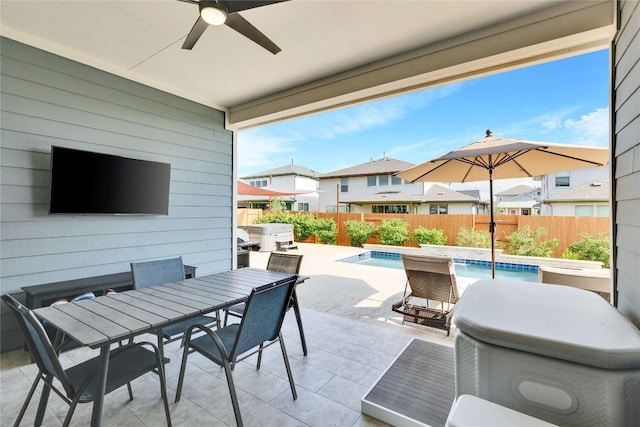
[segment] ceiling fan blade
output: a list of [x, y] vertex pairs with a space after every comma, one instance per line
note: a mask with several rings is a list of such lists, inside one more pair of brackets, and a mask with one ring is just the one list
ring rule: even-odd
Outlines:
[[230, 13], [227, 18], [226, 25], [253, 41], [273, 54], [276, 54], [282, 50], [277, 45], [250, 23], [239, 14], [237, 13]]
[[199, 39], [208, 26], [207, 22], [200, 17], [199, 17], [190, 31], [185, 40], [182, 46], [182, 49], [186, 49], [191, 50], [195, 44]]
[[289, 0], [277, 0], [255, 1], [231, 0], [227, 1], [223, 1], [219, 1], [224, 4], [227, 8], [229, 14], [242, 11], [273, 4], [283, 2]]

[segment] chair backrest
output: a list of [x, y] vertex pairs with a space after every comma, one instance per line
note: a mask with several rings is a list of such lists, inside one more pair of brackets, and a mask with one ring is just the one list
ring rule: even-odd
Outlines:
[[278, 337], [289, 302], [297, 280], [297, 275], [278, 284], [272, 284], [254, 288], [248, 298], [235, 343], [230, 353], [230, 359], [234, 361], [236, 357], [266, 341], [270, 341]]
[[8, 294], [3, 294], [2, 299], [7, 305], [15, 316], [30, 352], [38, 367], [43, 373], [51, 375], [59, 380], [68, 396], [74, 396], [74, 390], [70, 383], [60, 362], [53, 346], [42, 324], [30, 310], [14, 298]]
[[133, 285], [134, 289], [138, 289], [161, 284], [184, 280], [185, 276], [182, 257], [167, 259], [147, 262], [131, 263], [131, 268], [133, 279]]
[[292, 274], [299, 274], [299, 272], [303, 256], [304, 255], [298, 254], [293, 254], [278, 252], [271, 252], [268, 261], [267, 266], [267, 270], [275, 271], [280, 272]]
[[419, 255], [407, 255], [403, 254], [402, 257], [404, 268], [407, 276], [407, 280], [412, 292], [412, 296], [432, 300], [446, 302], [454, 305], [457, 301], [459, 296], [453, 259], [449, 257], [435, 257]]

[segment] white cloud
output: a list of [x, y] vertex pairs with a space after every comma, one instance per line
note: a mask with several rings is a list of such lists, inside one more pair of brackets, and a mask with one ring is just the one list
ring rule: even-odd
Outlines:
[[[277, 166], [273, 166], [274, 157], [287, 153], [291, 153], [296, 152], [295, 137], [289, 136], [281, 136], [273, 135], [257, 130], [242, 132], [238, 138], [239, 142], [238, 149], [239, 167], [245, 170], [253, 170], [261, 168], [270, 169]], [[246, 174], [240, 171], [240, 176]]]
[[609, 138], [609, 112], [608, 108], [598, 108], [596, 110], [581, 116], [578, 120], [568, 119], [563, 124], [574, 134], [576, 142], [581, 145], [608, 146]]

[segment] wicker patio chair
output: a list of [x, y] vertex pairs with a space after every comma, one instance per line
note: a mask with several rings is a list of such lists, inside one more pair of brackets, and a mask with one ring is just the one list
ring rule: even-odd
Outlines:
[[[133, 279], [133, 285], [134, 289], [139, 289], [162, 284], [181, 281], [185, 279], [183, 262], [181, 257], [147, 262], [131, 263], [131, 268]], [[162, 330], [158, 332], [158, 346], [162, 349], [162, 338], [165, 344], [179, 339], [183, 339], [185, 330], [190, 326], [194, 324], [201, 324], [211, 326], [215, 325], [220, 326], [219, 314], [216, 312], [215, 318], [213, 315], [202, 315], [166, 326]]]
[[[186, 332], [183, 355], [177, 388], [175, 402], [180, 400], [188, 355], [196, 351], [216, 364], [224, 368], [231, 398], [237, 425], [242, 426], [243, 424], [233, 379], [232, 371], [237, 363], [257, 353], [257, 369], [260, 368], [263, 349], [279, 341], [293, 398], [297, 400], [297, 394], [291, 371], [287, 354], [281, 331], [283, 321], [297, 278], [293, 277], [283, 282], [254, 288], [248, 298], [241, 322], [229, 325], [215, 331], [205, 328], [200, 325], [191, 326]], [[193, 333], [201, 331], [205, 333], [197, 338], [192, 337]]]
[[[30, 310], [6, 293], [2, 298], [16, 317], [32, 357], [39, 370], [15, 422], [15, 426], [19, 425], [40, 381], [46, 382], [41, 393], [48, 393], [51, 389], [70, 406], [62, 426], [68, 426], [78, 403], [92, 402], [97, 394], [96, 387], [98, 382], [95, 377], [98, 373], [99, 356], [80, 363], [68, 368], [63, 368], [57, 354], [42, 324]], [[157, 347], [153, 343], [143, 342], [128, 344], [110, 351], [105, 393], [109, 393], [127, 384], [148, 372], [158, 373], [167, 425], [172, 426], [167, 398], [163, 360]], [[34, 425], [41, 425], [47, 405], [37, 410]], [[60, 389], [54, 379], [59, 380]], [[130, 390], [130, 400], [134, 399]]]
[[[294, 254], [278, 252], [271, 252], [267, 265], [267, 270], [293, 274], [299, 274], [301, 263], [303, 258], [303, 254]], [[228, 316], [242, 317], [245, 309], [245, 303], [241, 303], [230, 307], [225, 312], [224, 325], [227, 325]], [[296, 318], [298, 325], [304, 355], [307, 355], [307, 350], [305, 337], [300, 314], [298, 312]], [[287, 310], [295, 306], [297, 302], [297, 294], [294, 288], [291, 300], [289, 303]]]
[[392, 310], [403, 315], [403, 322], [408, 321], [415, 323], [445, 330], [450, 334], [450, 318], [454, 307], [459, 297], [454, 264], [452, 258], [446, 257], [434, 257], [418, 255], [403, 255], [402, 259], [407, 279], [402, 300], [392, 306]]

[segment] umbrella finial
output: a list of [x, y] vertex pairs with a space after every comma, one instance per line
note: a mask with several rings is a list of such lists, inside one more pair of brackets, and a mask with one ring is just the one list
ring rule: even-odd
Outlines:
[[489, 129], [487, 129], [486, 132], [486, 137], [491, 137], [492, 135], [492, 131]]

